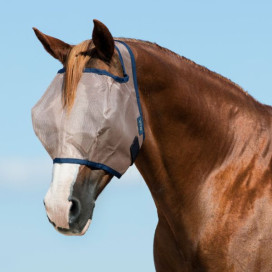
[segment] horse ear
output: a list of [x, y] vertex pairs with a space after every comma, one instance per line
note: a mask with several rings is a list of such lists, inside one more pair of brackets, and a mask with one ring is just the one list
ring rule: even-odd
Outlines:
[[114, 52], [114, 41], [112, 36], [110, 32], [106, 26], [104, 24], [97, 20], [93, 20], [94, 24], [94, 27], [92, 35], [92, 40], [95, 46], [97, 52], [100, 58], [107, 62], [110, 62]]
[[64, 65], [66, 61], [66, 59], [72, 47], [72, 46], [56, 38], [46, 35], [37, 29], [35, 28], [33, 28], [34, 31], [37, 37], [40, 41], [44, 47], [47, 52], [55, 58], [57, 59]]

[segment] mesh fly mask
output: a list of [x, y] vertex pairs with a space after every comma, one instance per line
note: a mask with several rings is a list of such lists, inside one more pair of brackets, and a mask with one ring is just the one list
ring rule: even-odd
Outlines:
[[134, 161], [143, 142], [144, 138], [144, 131], [142, 113], [139, 98], [136, 74], [135, 60], [132, 52], [126, 43], [119, 41], [115, 41], [115, 45], [123, 68], [123, 77], [119, 77], [111, 74], [106, 71], [92, 68], [86, 68], [83, 73], [78, 85], [74, 104], [69, 114], [62, 104], [62, 89], [64, 78], [65, 69], [60, 70], [45, 93], [32, 110], [32, 119], [34, 131], [53, 160], [54, 163], [73, 163], [85, 165], [98, 169], [103, 169], [117, 177], [120, 178], [128, 168]]

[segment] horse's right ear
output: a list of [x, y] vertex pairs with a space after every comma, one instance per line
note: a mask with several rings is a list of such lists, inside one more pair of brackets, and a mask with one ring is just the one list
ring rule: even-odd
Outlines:
[[57, 59], [64, 65], [66, 61], [66, 59], [72, 47], [72, 46], [56, 38], [46, 35], [37, 29], [33, 27], [33, 29], [37, 37], [40, 41], [44, 47], [47, 52], [55, 58]]
[[95, 46], [95, 48], [99, 56], [105, 61], [110, 62], [114, 52], [114, 41], [112, 36], [110, 32], [106, 26], [101, 22], [95, 19], [93, 20], [94, 24], [94, 27], [92, 35], [92, 40]]

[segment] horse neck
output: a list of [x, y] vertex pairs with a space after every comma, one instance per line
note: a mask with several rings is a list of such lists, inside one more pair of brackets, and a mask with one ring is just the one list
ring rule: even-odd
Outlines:
[[[158, 209], [159, 213], [175, 214], [180, 208], [192, 205], [202, 185], [215, 168], [221, 167], [228, 158], [244, 154], [246, 146], [259, 141], [260, 134], [264, 127], [270, 127], [270, 110], [257, 102], [234, 83], [187, 60], [156, 46], [134, 41], [128, 42], [135, 55], [140, 96], [143, 112], [146, 138], [136, 161], [137, 166], [148, 186]], [[257, 147], [251, 153], [259, 151]]]

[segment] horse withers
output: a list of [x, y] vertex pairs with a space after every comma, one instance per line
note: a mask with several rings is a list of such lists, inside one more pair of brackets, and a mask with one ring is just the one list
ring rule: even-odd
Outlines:
[[[153, 43], [130, 39], [114, 39], [105, 25], [95, 19], [92, 39], [73, 46], [33, 29], [47, 52], [60, 61], [64, 67], [50, 86], [56, 91], [48, 91], [39, 103], [43, 105], [41, 112], [47, 112], [45, 121], [33, 112], [33, 125], [38, 136], [54, 161], [53, 178], [50, 188], [45, 198], [45, 205], [48, 217], [57, 230], [65, 234], [80, 235], [85, 233], [90, 223], [95, 200], [114, 175], [120, 177], [134, 161], [150, 190], [158, 211], [159, 220], [154, 238], [154, 253], [155, 267], [158, 272], [173, 271], [272, 271], [272, 234], [271, 163], [272, 154], [271, 139], [272, 108], [258, 102], [231, 81], [172, 52]], [[112, 116], [117, 114], [119, 122], [110, 122]], [[91, 85], [88, 74], [93, 72]]]

